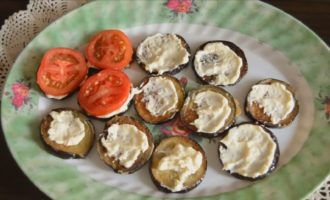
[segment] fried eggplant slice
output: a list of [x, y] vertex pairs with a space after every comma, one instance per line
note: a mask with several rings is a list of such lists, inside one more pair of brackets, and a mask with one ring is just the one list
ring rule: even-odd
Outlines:
[[99, 136], [97, 143], [97, 148], [100, 158], [117, 173], [122, 174], [130, 174], [136, 171], [142, 167], [149, 159], [154, 149], [154, 142], [153, 137], [148, 128], [142, 123], [136, 119], [132, 117], [124, 116], [115, 116], [106, 123], [104, 130]]
[[43, 143], [57, 155], [64, 158], [72, 157], [75, 158], [81, 158], [85, 157], [93, 146], [94, 138], [94, 128], [92, 124], [88, 118], [80, 112], [76, 110], [69, 108], [59, 108], [53, 110], [47, 115], [42, 119], [40, 127], [40, 133]]
[[199, 185], [202, 181], [205, 175], [207, 168], [207, 161], [205, 153], [203, 149], [194, 141], [186, 137], [178, 136], [171, 136], [173, 137], [166, 138], [162, 140], [155, 149], [151, 161], [149, 169], [153, 181], [156, 186], [162, 191], [170, 193], [182, 193], [187, 192], [193, 189]]
[[285, 82], [280, 80], [274, 79], [265, 79], [253, 85], [246, 98], [245, 107], [246, 112], [251, 118], [259, 123], [264, 125], [268, 127], [279, 128], [285, 127], [292, 123], [299, 112], [299, 105], [297, 100], [295, 96], [295, 92], [292, 86]]
[[232, 95], [228, 92], [221, 88], [214, 86], [209, 85], [206, 85], [190, 90], [186, 98], [183, 106], [180, 112], [181, 121], [193, 132], [201, 136], [206, 137], [214, 137], [218, 136], [231, 126], [235, 122], [236, 112], [236, 106], [235, 101]]

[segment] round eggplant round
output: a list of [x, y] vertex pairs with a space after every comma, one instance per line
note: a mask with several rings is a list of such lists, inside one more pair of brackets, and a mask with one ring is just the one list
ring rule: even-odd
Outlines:
[[[160, 141], [155, 150], [152, 156], [150, 164], [149, 169], [152, 179], [154, 183], [158, 189], [164, 192], [171, 193], [182, 193], [187, 192], [193, 189], [199, 185], [204, 178], [207, 168], [207, 161], [206, 156], [204, 151], [200, 145], [194, 141], [186, 137], [180, 136], [171, 136], [173, 137], [166, 138]], [[189, 167], [192, 171], [187, 170]], [[187, 172], [189, 174], [182, 175]]]
[[219, 141], [218, 153], [222, 170], [237, 178], [245, 180], [253, 181], [262, 179], [271, 174], [277, 167], [280, 154], [278, 142], [274, 134], [268, 129], [261, 125], [246, 122], [232, 127], [227, 131], [225, 136]]
[[[100, 158], [104, 163], [112, 168], [116, 173], [123, 174], [129, 174], [133, 173], [142, 167], [150, 158], [154, 149], [154, 142], [152, 134], [146, 126], [135, 118], [126, 116], [115, 116], [106, 123], [104, 130], [99, 136], [97, 142], [97, 148]], [[141, 141], [141, 138], [136, 138], [133, 131], [128, 131], [127, 137], [119, 139], [119, 135], [125, 134], [118, 129], [117, 132], [109, 132], [109, 128], [115, 126], [119, 126], [121, 125], [130, 125], [136, 128], [135, 131], [137, 130], [144, 135], [146, 147], [143, 151], [140, 149], [137, 155], [133, 160], [129, 161], [125, 160], [127, 158], [123, 158], [117, 157], [124, 154], [131, 158], [134, 157], [132, 152], [137, 150], [130, 147], [137, 145], [136, 141]], [[106, 147], [102, 141], [109, 139], [114, 141]], [[117, 148], [117, 151], [110, 155], [108, 151], [112, 148]], [[132, 141], [135, 137], [137, 140]], [[127, 165], [128, 161], [131, 163]]]
[[185, 96], [184, 90], [180, 82], [174, 77], [167, 75], [161, 75], [159, 76], [153, 76], [147, 77], [143, 79], [139, 89], [140, 91], [134, 98], [134, 102], [135, 108], [139, 116], [146, 122], [154, 124], [158, 124], [169, 120], [173, 118], [177, 112], [179, 112], [183, 104]]
[[248, 64], [243, 50], [233, 43], [228, 41], [218, 40], [213, 41], [209, 41], [201, 45], [197, 50], [193, 58], [193, 67], [194, 71], [197, 76], [203, 83], [218, 86], [223, 86], [234, 85], [239, 82], [248, 71]]
[[[297, 100], [295, 94], [293, 87], [287, 83], [283, 81], [275, 79], [265, 79], [253, 85], [246, 98], [245, 105], [245, 110], [248, 116], [254, 120], [258, 123], [262, 124], [268, 127], [276, 128], [280, 128], [288, 126], [295, 118], [299, 112], [299, 105]], [[280, 89], [272, 89], [271, 86], [273, 86]], [[280, 115], [277, 113], [282, 113]]]
[[139, 44], [136, 51], [136, 59], [139, 66], [149, 74], [159, 75], [164, 74], [176, 74], [184, 68], [188, 66], [191, 55], [191, 51], [189, 46], [183, 37], [177, 34], [168, 33], [166, 34], [161, 34], [159, 33], [148, 37]]
[[180, 118], [184, 125], [194, 133], [204, 137], [212, 138], [213, 137], [217, 137], [234, 124], [236, 115], [236, 106], [235, 101], [233, 97], [230, 93], [223, 89], [215, 86], [206, 85], [190, 90], [186, 98], [183, 106], [180, 112]]
[[89, 152], [93, 145], [95, 135], [93, 126], [89, 119], [79, 111], [69, 108], [59, 108], [53, 110], [47, 115], [42, 119], [40, 127], [40, 133], [43, 143], [53, 152], [58, 156], [64, 158], [82, 158], [86, 156]]

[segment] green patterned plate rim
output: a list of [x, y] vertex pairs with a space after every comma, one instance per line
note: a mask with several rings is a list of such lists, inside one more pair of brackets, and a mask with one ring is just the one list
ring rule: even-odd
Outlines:
[[91, 198], [104, 199], [116, 199], [120, 198], [131, 199], [149, 199], [154, 197], [142, 195], [113, 188], [83, 175], [72, 166], [53, 156], [44, 151], [37, 132], [39, 124], [38, 117], [38, 102], [41, 95], [35, 82], [37, 68], [44, 51], [51, 47], [58, 46], [77, 47], [88, 40], [91, 35], [97, 31], [112, 27], [122, 29], [150, 24], [177, 23], [208, 25], [223, 28], [250, 36], [261, 42], [267, 43], [273, 48], [283, 53], [298, 68], [313, 92], [314, 113], [310, 113], [314, 119], [313, 126], [308, 138], [299, 152], [288, 164], [282, 167], [274, 174], [262, 181], [239, 190], [206, 197], [202, 199], [297, 199], [306, 197], [329, 173], [330, 160], [327, 154], [330, 150], [330, 79], [330, 51], [326, 44], [316, 35], [300, 22], [283, 12], [259, 1], [227, 0], [212, 1], [194, 0], [168, 0], [156, 1], [141, 0], [137, 1], [94, 1], [75, 10], [51, 24], [34, 39], [22, 52], [14, 64], [6, 82], [2, 99], [1, 116], [4, 134], [10, 150], [18, 164], [35, 185], [52, 198], [61, 199], [87, 199]]

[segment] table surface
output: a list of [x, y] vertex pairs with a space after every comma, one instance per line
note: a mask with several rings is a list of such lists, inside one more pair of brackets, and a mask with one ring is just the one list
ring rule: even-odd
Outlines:
[[[41, 192], [23, 173], [12, 157], [5, 142], [2, 132], [0, 135], [0, 158], [1, 162], [0, 167], [0, 199], [49, 199], [46, 195]], [[266, 2], [276, 7], [281, 9], [290, 14], [305, 24], [321, 37], [330, 46], [330, 1], [324, 0], [293, 0], [289, 1], [285, 0], [263, 0]], [[21, 10], [25, 10], [29, 0], [1, 0], [0, 13], [0, 25], [4, 24], [4, 20], [17, 11]]]

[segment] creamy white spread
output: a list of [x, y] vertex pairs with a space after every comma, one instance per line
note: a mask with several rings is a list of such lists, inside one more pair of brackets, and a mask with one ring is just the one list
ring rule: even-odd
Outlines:
[[259, 125], [244, 124], [237, 127], [230, 129], [227, 136], [219, 141], [227, 146], [227, 149], [220, 145], [220, 158], [223, 164], [223, 169], [228, 170], [232, 173], [234, 172], [240, 174], [244, 176], [255, 178], [259, 176], [267, 173], [272, 165], [276, 149], [276, 144], [271, 137], [269, 133], [265, 132]]
[[125, 112], [128, 108], [129, 105], [131, 101], [134, 97], [135, 94], [139, 93], [139, 90], [135, 88], [131, 87], [131, 89], [130, 93], [128, 97], [122, 106], [116, 110], [115, 110], [112, 112], [108, 114], [99, 116], [95, 116], [98, 118], [109, 118], [118, 114]]
[[190, 124], [194, 125], [198, 130], [198, 132], [210, 133], [214, 133], [220, 130], [224, 126], [227, 119], [232, 111], [232, 110], [226, 97], [219, 93], [209, 90], [204, 90], [206, 91], [199, 92], [196, 96], [192, 98], [194, 102], [197, 105], [196, 112], [199, 117]]
[[209, 84], [216, 85], [223, 85], [234, 84], [238, 80], [240, 76], [240, 72], [242, 65], [242, 59], [232, 50], [221, 42], [216, 42], [214, 43], [210, 43], [206, 44], [204, 48], [196, 53], [194, 63], [196, 72], [202, 77], [207, 76], [212, 76], [215, 78]]
[[68, 146], [76, 145], [80, 143], [83, 139], [85, 136], [85, 127], [83, 123], [78, 117], [74, 117], [72, 111], [63, 111], [59, 112], [53, 111], [49, 114], [53, 119], [50, 124], [50, 126], [48, 132], [49, 139], [53, 141], [58, 144], [62, 144]]
[[178, 175], [175, 181], [173, 186], [164, 186], [174, 192], [179, 191], [185, 188], [184, 183], [189, 176], [193, 174], [201, 167], [203, 158], [201, 152], [195, 150], [194, 148], [190, 147], [186, 147], [180, 144], [175, 144], [177, 145], [173, 148], [169, 149], [165, 149], [163, 153], [167, 154], [166, 155], [160, 159], [157, 169], [163, 171], [167, 170], [171, 170], [176, 171]]
[[254, 102], [257, 103], [260, 108], [263, 108], [264, 113], [268, 115], [273, 123], [277, 123], [284, 119], [291, 113], [294, 108], [295, 104], [295, 100], [291, 92], [287, 89], [285, 85], [277, 82], [274, 82], [270, 84], [259, 84], [253, 86], [251, 91], [248, 96], [248, 103], [250, 107]]
[[190, 54], [182, 44], [181, 40], [174, 34], [156, 34], [146, 38], [139, 46], [137, 50], [137, 55], [139, 58], [145, 65], [146, 70], [150, 72], [155, 72], [161, 74], [165, 72], [170, 71], [174, 69], [180, 65], [188, 62]]
[[68, 94], [60, 96], [55, 96], [47, 94], [45, 95], [49, 98], [60, 100], [66, 97]]
[[149, 80], [146, 85], [144, 85], [142, 89], [143, 93], [143, 97], [142, 101], [145, 102], [146, 108], [152, 115], [157, 116], [161, 116], [167, 113], [168, 112], [172, 112], [176, 110], [177, 109], [178, 99], [179, 98], [174, 84], [170, 79], [162, 77], [150, 77]]
[[113, 157], [118, 160], [120, 164], [127, 168], [131, 167], [135, 162], [139, 156], [139, 155], [143, 153], [147, 150], [149, 146], [147, 137], [144, 132], [140, 131], [136, 126], [129, 124], [113, 124], [107, 129], [108, 133], [106, 138], [103, 137], [101, 140], [102, 145], [106, 148], [107, 152], [106, 153], [109, 157]]

